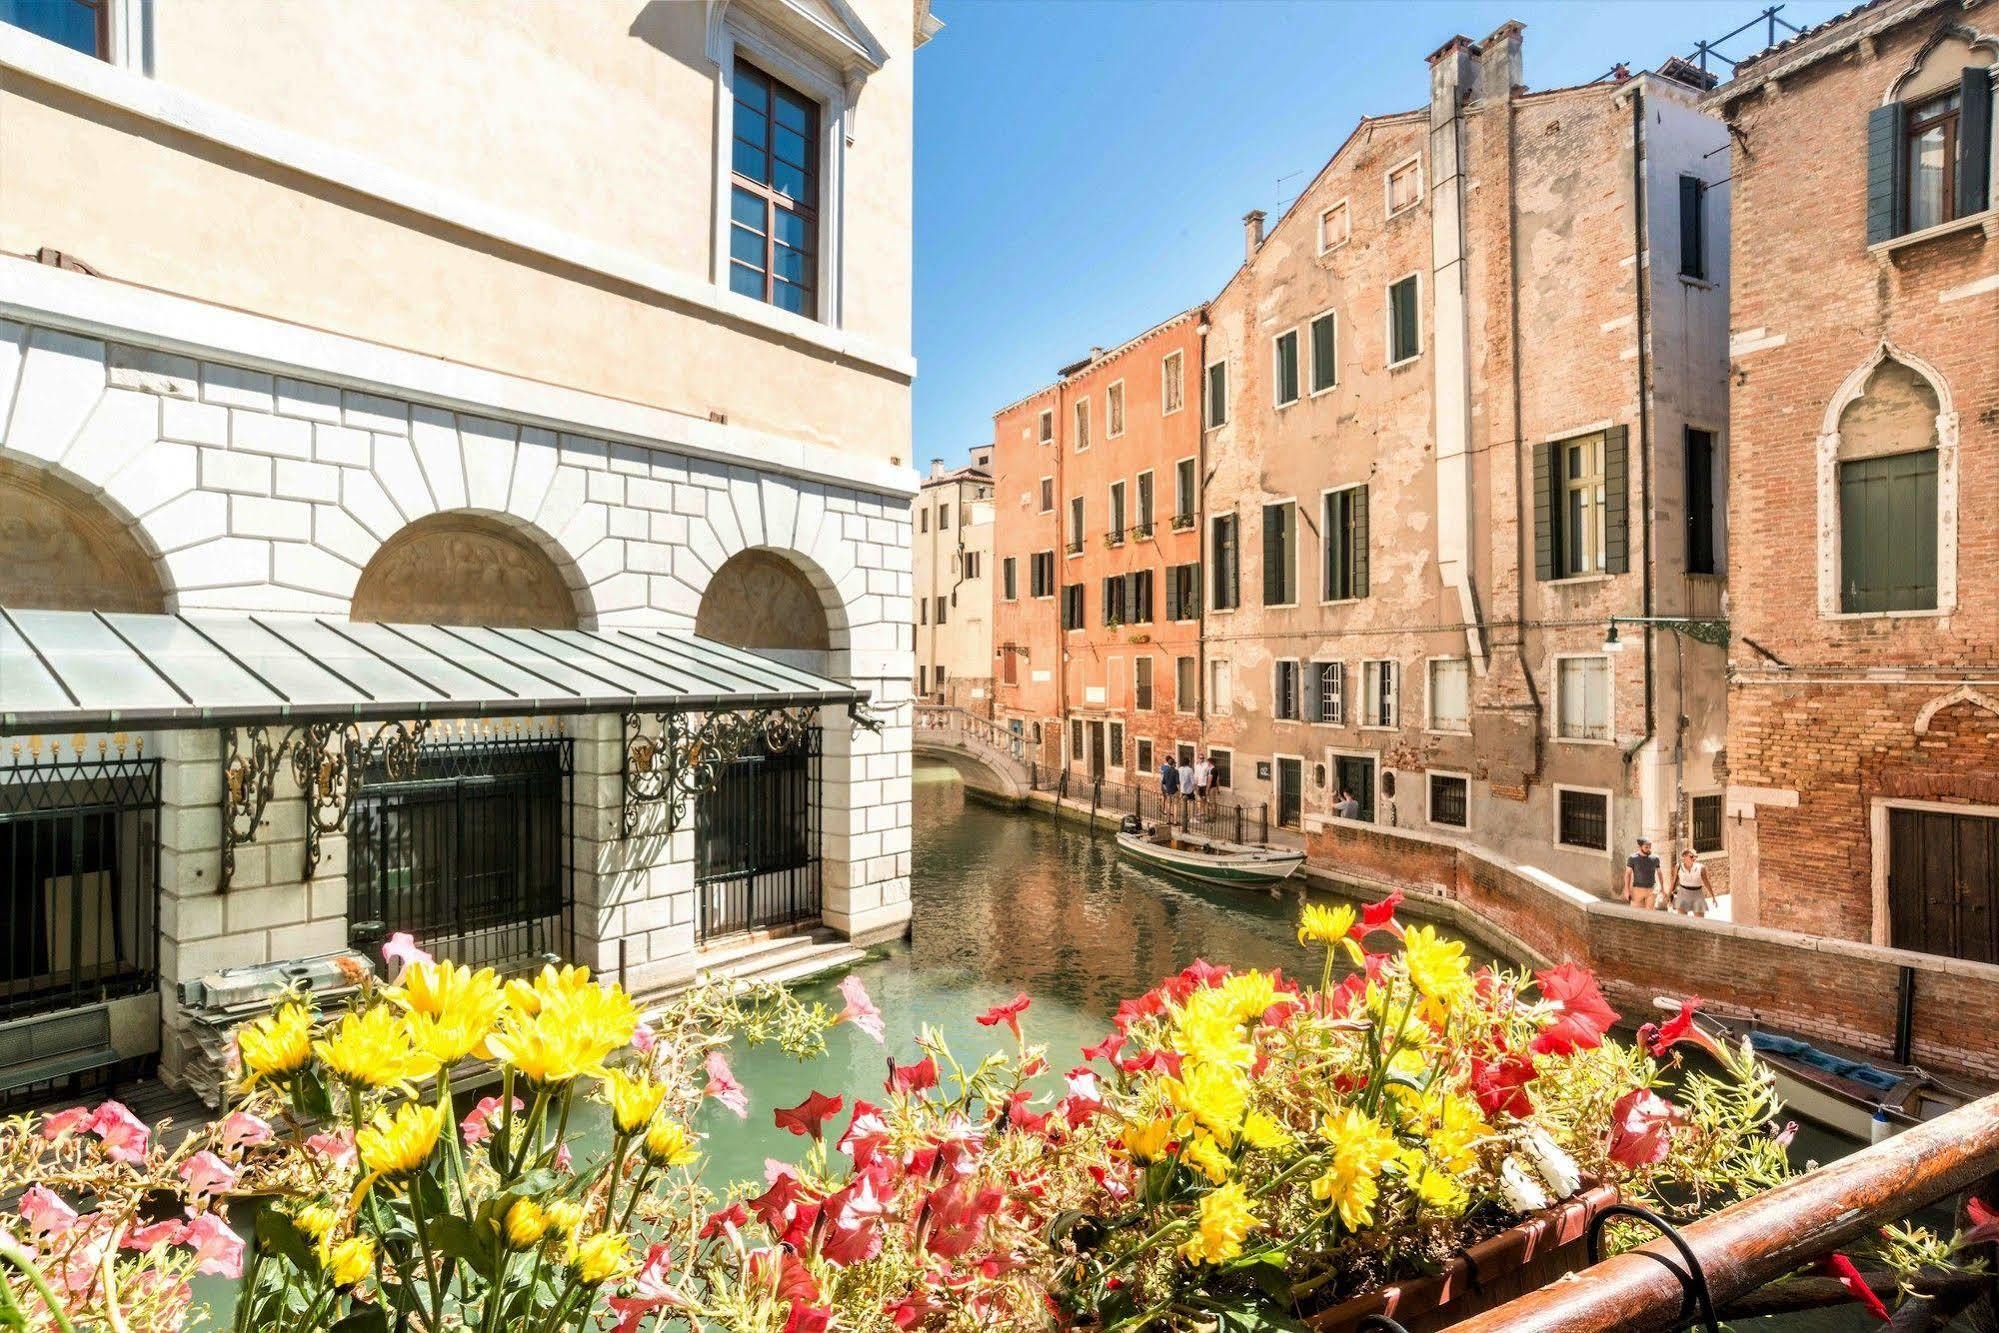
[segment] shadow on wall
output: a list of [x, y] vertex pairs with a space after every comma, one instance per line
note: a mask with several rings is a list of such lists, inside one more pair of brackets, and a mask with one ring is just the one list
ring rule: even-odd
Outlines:
[[710, 5], [687, 3], [682, 0], [648, 0], [638, 11], [628, 28], [628, 34], [707, 78], [711, 70], [706, 66], [707, 16]]

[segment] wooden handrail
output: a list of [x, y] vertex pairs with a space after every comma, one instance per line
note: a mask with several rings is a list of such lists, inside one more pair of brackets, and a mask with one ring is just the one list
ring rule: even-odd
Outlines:
[[[1725, 1305], [1933, 1202], [1966, 1189], [1999, 1172], [1999, 1094], [1994, 1094], [1696, 1221], [1679, 1232], [1699, 1261], [1715, 1305]], [[1545, 1333], [1673, 1328], [1683, 1301], [1679, 1282], [1659, 1259], [1677, 1257], [1667, 1242], [1659, 1239], [1454, 1326], [1454, 1333]]]

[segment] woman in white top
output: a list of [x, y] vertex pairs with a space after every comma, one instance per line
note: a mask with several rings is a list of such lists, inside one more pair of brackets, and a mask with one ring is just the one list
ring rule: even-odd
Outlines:
[[1692, 848], [1682, 850], [1676, 870], [1675, 889], [1673, 907], [1676, 912], [1705, 917], [1707, 906], [1714, 897], [1706, 882], [1705, 867]]

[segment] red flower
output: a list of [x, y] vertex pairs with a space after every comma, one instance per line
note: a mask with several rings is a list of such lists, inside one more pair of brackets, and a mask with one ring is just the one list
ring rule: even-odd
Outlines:
[[1024, 993], [1020, 993], [1011, 1001], [995, 1006], [976, 1018], [976, 1022], [983, 1026], [992, 1027], [1004, 1022], [1010, 1029], [1018, 1041], [1021, 1036], [1019, 1017], [1030, 1005], [1030, 998]]
[[1384, 930], [1399, 938], [1403, 935], [1402, 928], [1394, 919], [1395, 912], [1405, 899], [1401, 890], [1395, 890], [1382, 900], [1363, 906], [1360, 920], [1348, 933], [1357, 941], [1364, 941], [1367, 935], [1377, 930]]
[[1639, 1043], [1656, 1059], [1661, 1057], [1673, 1046], [1682, 1041], [1692, 1042], [1720, 1058], [1721, 1054], [1711, 1036], [1693, 1022], [1694, 1013], [1702, 1002], [1699, 996], [1690, 996], [1681, 1002], [1680, 1012], [1663, 1025], [1647, 1023], [1640, 1027], [1637, 1034]]
[[1157, 989], [1140, 997], [1121, 1001], [1113, 1018], [1114, 1026], [1121, 1032], [1127, 1032], [1132, 1024], [1162, 1012], [1164, 1005], [1163, 997]]
[[748, 1214], [744, 1204], [739, 1201], [724, 1209], [710, 1214], [699, 1233], [699, 1238], [704, 1240], [713, 1238], [724, 1233], [725, 1228], [733, 1227], [739, 1230], [747, 1224]]
[[1510, 1054], [1501, 1060], [1489, 1062], [1475, 1057], [1472, 1062], [1472, 1090], [1483, 1111], [1489, 1115], [1506, 1114], [1523, 1119], [1533, 1115], [1533, 1105], [1525, 1090], [1526, 1085], [1534, 1079], [1536, 1073], [1531, 1059], [1522, 1055]]
[[796, 1107], [776, 1110], [773, 1115], [777, 1126], [800, 1136], [810, 1136], [816, 1140], [820, 1138], [824, 1121], [841, 1110], [844, 1104], [844, 1097], [837, 1095], [830, 1097], [815, 1091]]
[[1114, 1064], [1118, 1053], [1126, 1041], [1124, 1034], [1114, 1031], [1097, 1044], [1082, 1048], [1081, 1053], [1086, 1060], [1101, 1059]]
[[1959, 1245], [1999, 1242], [1999, 1213], [1975, 1196], [1968, 1196], [1965, 1201], [1965, 1212], [1973, 1227], [1958, 1237]]
[[1208, 963], [1205, 959], [1198, 958], [1178, 975], [1181, 979], [1192, 982], [1198, 987], [1211, 987], [1226, 979], [1229, 974], [1229, 968]]
[[1154, 1049], [1137, 1056], [1126, 1057], [1118, 1061], [1118, 1067], [1128, 1073], [1144, 1071], [1163, 1072], [1169, 1077], [1179, 1077], [1182, 1058], [1178, 1053]]
[[944, 1307], [930, 1297], [926, 1291], [917, 1291], [886, 1307], [886, 1312], [898, 1329], [911, 1329], [921, 1326], [928, 1315], [942, 1311]]
[[887, 1140], [889, 1131], [877, 1108], [863, 1100], [856, 1100], [849, 1127], [836, 1146], [839, 1151], [848, 1155], [857, 1168], [865, 1168], [872, 1162], [882, 1146]]
[[889, 1076], [886, 1086], [891, 1093], [912, 1094], [938, 1086], [938, 1072], [935, 1058], [927, 1055], [920, 1061], [909, 1065], [899, 1066], [889, 1060]]
[[789, 1316], [781, 1333], [820, 1333], [829, 1328], [833, 1312], [825, 1307], [807, 1306], [795, 1302], [791, 1305]]
[[1543, 997], [1555, 1003], [1556, 1021], [1534, 1038], [1531, 1047], [1538, 1054], [1566, 1055], [1599, 1046], [1604, 1035], [1617, 1020], [1617, 1015], [1604, 1000], [1593, 973], [1571, 962], [1535, 974]]
[[1635, 1168], [1657, 1163], [1666, 1156], [1674, 1130], [1685, 1114], [1670, 1102], [1645, 1088], [1637, 1088], [1626, 1094], [1613, 1107], [1609, 1157], [1622, 1165]]
[[798, 1177], [787, 1167], [780, 1167], [775, 1173], [766, 1192], [762, 1195], [749, 1201], [748, 1205], [765, 1227], [774, 1233], [781, 1231], [783, 1223], [803, 1192]]
[[1890, 1313], [1877, 1295], [1873, 1292], [1847, 1255], [1836, 1252], [1820, 1261], [1818, 1268], [1823, 1272], [1834, 1277], [1878, 1320], [1885, 1323], [1891, 1321]]
[[1003, 1123], [1007, 1126], [1025, 1133], [1042, 1133], [1051, 1117], [1049, 1113], [1034, 1113], [1029, 1109], [1033, 1095], [1024, 1088], [1014, 1092], [1005, 1107]]

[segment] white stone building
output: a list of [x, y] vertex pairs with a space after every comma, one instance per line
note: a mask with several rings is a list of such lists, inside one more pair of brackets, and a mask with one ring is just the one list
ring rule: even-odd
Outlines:
[[0, 843], [0, 1090], [107, 1067], [197, 1071], [198, 1040], [179, 986], [224, 968], [371, 948], [386, 931], [409, 928], [441, 949], [513, 964], [558, 954], [659, 991], [763, 934], [813, 927], [863, 943], [900, 935], [909, 916], [910, 768], [909, 183], [913, 52], [936, 26], [922, 0], [757, 0], [643, 7], [409, 6], [386, 0], [275, 8], [243, 0], [103, 0], [97, 31], [0, 26]]
[[991, 445], [973, 448], [969, 465], [949, 471], [936, 459], [916, 498], [914, 543], [916, 692], [919, 698], [953, 705], [990, 717], [994, 651], [992, 627], [994, 513]]

